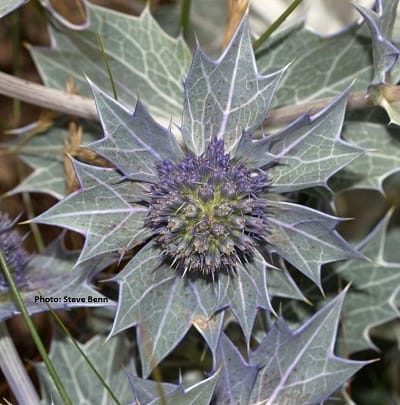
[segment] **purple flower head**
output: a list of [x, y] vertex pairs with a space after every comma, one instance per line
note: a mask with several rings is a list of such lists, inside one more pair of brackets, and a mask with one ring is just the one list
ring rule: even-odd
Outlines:
[[152, 229], [166, 259], [172, 262], [175, 267], [183, 271], [196, 271], [207, 274], [213, 274], [219, 270], [233, 271], [239, 263], [250, 258], [259, 242], [265, 238], [268, 229], [267, 204], [262, 195], [268, 191], [270, 181], [267, 175], [259, 169], [250, 169], [243, 164], [230, 159], [229, 153], [224, 153], [224, 141], [213, 138], [205, 151], [200, 157], [187, 156], [177, 164], [164, 160], [157, 165], [159, 182], [151, 187], [151, 198], [145, 225]]

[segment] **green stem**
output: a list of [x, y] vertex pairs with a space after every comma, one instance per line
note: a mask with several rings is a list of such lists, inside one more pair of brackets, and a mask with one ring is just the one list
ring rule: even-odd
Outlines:
[[181, 6], [180, 23], [180, 28], [183, 33], [184, 38], [187, 39], [188, 34], [189, 30], [190, 14], [191, 0], [182, 0]]
[[294, 0], [284, 12], [279, 16], [277, 20], [274, 21], [268, 28], [253, 44], [253, 50], [256, 51], [265, 41], [286, 19], [297, 7], [302, 1], [303, 0]]
[[56, 371], [48, 356], [47, 352], [35, 327], [16, 285], [2, 253], [0, 249], [0, 266], [2, 269], [18, 307], [27, 325], [33, 340], [38, 350], [59, 393], [62, 400], [65, 405], [72, 405], [72, 401], [70, 400], [60, 379], [58, 376]]
[[[45, 245], [37, 223], [30, 222], [29, 225], [33, 235], [37, 248], [39, 252], [43, 252], [45, 249]], [[31, 195], [27, 192], [23, 192], [22, 197], [28, 219], [32, 219], [35, 216], [32, 204]], [[17, 171], [19, 182], [20, 182], [24, 179], [22, 162], [19, 159], [17, 162]]]
[[115, 84], [113, 78], [110, 66], [109, 67], [109, 62], [107, 53], [105, 51], [101, 37], [99, 33], [97, 31], [96, 37], [97, 35], [97, 39], [100, 49], [105, 65], [111, 84], [112, 89], [115, 100], [118, 100], [118, 98]]

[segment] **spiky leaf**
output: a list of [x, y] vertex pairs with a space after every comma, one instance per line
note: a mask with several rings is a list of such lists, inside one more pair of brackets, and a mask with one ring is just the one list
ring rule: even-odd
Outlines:
[[113, 280], [120, 284], [119, 293], [119, 302], [112, 333], [115, 334], [127, 328], [140, 322], [141, 317], [140, 312], [140, 308], [141, 302], [147, 293], [153, 288], [174, 278], [175, 274], [172, 269], [168, 269], [168, 267], [161, 265], [160, 258], [160, 251], [150, 243], [138, 252], [135, 256]]
[[[60, 237], [47, 247], [43, 253], [33, 256], [26, 269], [27, 284], [20, 289], [21, 295], [30, 314], [48, 311], [48, 306], [40, 300], [41, 295], [53, 309], [64, 309], [73, 307], [114, 305], [114, 302], [108, 299], [94, 289], [90, 282], [90, 278], [107, 266], [107, 261], [98, 260], [93, 262], [88, 266], [81, 265], [73, 268], [78, 256], [77, 252], [66, 251]], [[0, 321], [6, 320], [20, 312], [10, 293], [2, 293], [0, 297]]]
[[249, 364], [242, 356], [237, 349], [226, 335], [222, 333], [217, 351], [217, 356], [216, 363], [221, 369], [219, 379], [216, 387], [214, 400], [219, 404], [245, 404], [249, 403], [250, 396], [256, 380], [258, 372], [258, 366], [253, 364]]
[[165, 398], [174, 393], [180, 387], [176, 385], [171, 383], [156, 382], [149, 379], [145, 379], [141, 378], [136, 375], [128, 375], [134, 394], [135, 400], [139, 403], [148, 404], [148, 403], [161, 397]]
[[396, 19], [396, 13], [398, 0], [388, 0], [384, 2], [381, 0], [377, 0], [376, 12], [355, 3], [355, 7], [364, 18], [367, 25], [371, 31], [372, 43], [373, 66], [374, 74], [368, 89], [369, 97], [377, 104], [384, 108], [389, 116], [392, 123], [400, 124], [400, 110], [396, 90], [393, 91], [390, 85], [397, 83], [399, 76], [399, 64], [397, 63], [400, 55], [400, 50], [392, 37], [394, 24]]
[[322, 40], [320, 36], [308, 31], [301, 26], [296, 26], [289, 31], [271, 38], [257, 53], [257, 64], [261, 73], [273, 71], [279, 67], [292, 63], [282, 79], [274, 101], [275, 105], [293, 105], [303, 103], [315, 99], [336, 96], [342, 92], [343, 88], [356, 78], [353, 90], [365, 90], [373, 75], [372, 68], [371, 47], [367, 30], [363, 27], [355, 27], [329, 39]]
[[319, 403], [326, 399], [365, 363], [349, 361], [334, 356], [333, 349], [344, 292], [296, 330], [292, 332], [282, 319], [278, 320], [267, 334], [255, 351], [250, 352], [250, 360], [245, 360], [227, 337], [223, 334], [217, 351], [218, 361], [215, 367], [222, 366], [221, 375], [216, 388], [214, 399], [219, 403], [263, 403], [267, 404], [284, 403], [301, 403], [310, 404]]
[[364, 18], [372, 34], [374, 76], [370, 85], [376, 85], [389, 84], [387, 75], [397, 62], [400, 52], [391, 41], [393, 28], [396, 16], [396, 12], [398, 0], [385, 0], [384, 5], [382, 0], [378, 0], [377, 3], [378, 10], [375, 12], [369, 9], [356, 4], [354, 5]]
[[235, 35], [222, 56], [216, 62], [206, 56], [200, 47], [196, 48], [191, 68], [185, 82], [184, 110], [183, 114], [182, 131], [183, 138], [190, 149], [197, 155], [201, 155], [212, 137], [224, 138], [227, 151], [234, 150], [243, 131], [259, 127], [263, 121], [268, 110], [283, 70], [264, 76], [260, 76], [257, 71], [254, 55], [252, 50], [250, 32], [246, 17], [241, 22]]
[[[197, 305], [191, 318], [191, 324], [202, 336], [206, 342], [213, 356], [215, 356], [217, 345], [222, 331], [224, 319], [224, 311], [216, 312], [217, 307], [219, 307], [218, 302], [221, 298], [219, 293], [215, 289], [213, 285], [208, 281], [204, 280], [197, 280], [189, 282], [191, 292], [196, 299]], [[221, 282], [217, 284], [220, 286]]]
[[[173, 349], [192, 324], [203, 335], [213, 354], [215, 352], [222, 325], [222, 316], [214, 313], [219, 309], [230, 308], [238, 320], [248, 342], [249, 341], [258, 307], [272, 311], [267, 288], [270, 266], [259, 254], [253, 263], [248, 263], [234, 275], [219, 275], [216, 287], [208, 280], [182, 280], [175, 271], [160, 262], [161, 251], [149, 244], [137, 254], [115, 278], [120, 286], [119, 302], [112, 333], [115, 334], [133, 325], [138, 325], [142, 344], [146, 348], [140, 351], [145, 365], [145, 375], [164, 357]], [[276, 284], [274, 288], [292, 292], [294, 287], [286, 280], [273, 278]], [[295, 289], [295, 298], [303, 299], [301, 294]]]
[[255, 253], [255, 256], [251, 263], [247, 263], [238, 267], [236, 275], [226, 275], [227, 281], [221, 276], [221, 282], [227, 285], [226, 300], [226, 304], [234, 314], [240, 325], [246, 339], [247, 344], [249, 344], [250, 338], [258, 308], [262, 308], [267, 310], [273, 312], [267, 285], [269, 268], [271, 267], [259, 253]]
[[118, 251], [122, 254], [126, 250], [141, 242], [148, 236], [148, 232], [143, 228], [143, 218], [146, 212], [146, 208], [134, 204], [136, 198], [143, 193], [143, 185], [136, 183], [124, 182], [120, 175], [112, 169], [97, 167], [74, 161], [76, 173], [82, 188], [34, 219], [35, 222], [61, 226], [83, 234], [86, 238], [78, 263], [103, 254]]
[[[132, 385], [136, 395], [136, 402], [155, 405], [172, 405], [179, 404], [185, 405], [208, 404], [210, 403], [218, 377], [218, 373], [214, 373], [212, 376], [198, 383], [186, 388], [182, 384], [178, 385], [157, 382], [149, 380], [145, 380], [135, 377], [131, 377]], [[162, 397], [160, 394], [162, 392]]]
[[61, 33], [52, 29], [51, 32], [53, 47], [49, 49], [31, 47], [31, 53], [43, 80], [47, 86], [63, 89], [71, 75], [81, 94], [86, 95], [90, 94], [84, 74], [96, 83], [101, 84], [108, 93], [112, 94], [112, 86], [98, 39], [100, 35], [119, 99], [126, 105], [135, 105], [138, 96], [150, 109], [153, 114], [168, 120], [172, 117], [179, 120], [182, 109], [182, 79], [187, 73], [190, 62], [190, 52], [182, 38], [174, 39], [165, 34], [154, 20], [147, 7], [139, 18], [120, 13], [88, 3], [86, 3], [89, 13], [90, 27], [83, 31], [64, 28]]
[[[111, 398], [108, 392], [78, 350], [69, 341], [54, 339], [50, 352], [50, 359], [73, 404], [110, 404]], [[98, 335], [81, 347], [96, 369], [122, 404], [132, 401], [133, 395], [126, 371], [130, 369], [130, 346], [124, 337], [113, 338], [104, 345], [104, 338]], [[40, 363], [35, 366], [41, 383], [43, 397], [46, 403], [63, 404], [44, 363]]]
[[[369, 333], [371, 328], [398, 318], [400, 314], [398, 303], [400, 291], [400, 263], [385, 260], [385, 248], [394, 251], [398, 249], [400, 238], [399, 232], [395, 230], [388, 236], [387, 229], [391, 214], [390, 212], [359, 245], [360, 251], [371, 260], [367, 261], [348, 261], [337, 267], [336, 273], [345, 280], [352, 282], [348, 295], [343, 307], [343, 321], [344, 334], [342, 338], [342, 350], [346, 352], [351, 353], [369, 348], [376, 348], [372, 342]], [[389, 237], [391, 245], [387, 243]]]
[[172, 133], [156, 123], [141, 103], [137, 103], [133, 114], [129, 112], [119, 103], [107, 95], [92, 83], [91, 88], [96, 102], [97, 110], [103, 127], [105, 138], [88, 146], [109, 160], [130, 179], [149, 181], [154, 181], [158, 179], [156, 167], [156, 162], [165, 159], [175, 161], [183, 155], [180, 147]]
[[185, 282], [183, 278], [175, 277], [175, 278], [162, 282], [154, 286], [143, 298], [140, 304], [140, 315], [141, 319], [138, 329], [138, 333], [140, 344], [140, 352], [142, 363], [142, 372], [144, 377], [148, 377], [152, 370], [168, 353], [174, 349], [183, 338], [191, 326], [191, 319], [196, 307], [196, 302], [195, 298], [188, 289], [184, 287]]
[[346, 360], [336, 357], [333, 352], [334, 345], [342, 303], [346, 294], [343, 293], [326, 305], [308, 321], [293, 333], [281, 318], [277, 321], [256, 350], [250, 354], [250, 362], [260, 368], [250, 399], [250, 403], [263, 403], [271, 405], [278, 403], [292, 403], [290, 402], [309, 404], [319, 403], [326, 399], [358, 370], [366, 363]]
[[327, 181], [331, 176], [356, 158], [362, 153], [362, 149], [355, 147], [340, 138], [348, 94], [350, 87], [345, 92], [319, 113], [313, 116], [305, 115], [301, 117], [286, 129], [275, 135], [266, 137], [261, 140], [253, 141], [247, 136], [243, 137], [236, 154], [251, 165], [258, 166], [270, 165], [273, 161], [279, 163], [268, 170], [268, 174], [272, 179], [272, 189], [276, 192], [285, 192], [317, 186], [327, 186]]
[[271, 268], [268, 273], [268, 289], [271, 297], [279, 297], [288, 298], [294, 300], [306, 300], [303, 294], [300, 290], [291, 276], [288, 270], [284, 267], [281, 269]]
[[[141, 343], [140, 351], [145, 375], [174, 348], [192, 324], [203, 336], [214, 355], [222, 327], [223, 315], [216, 310], [231, 308], [249, 342], [254, 320], [259, 307], [272, 311], [267, 288], [270, 266], [259, 254], [255, 261], [238, 270], [236, 275], [220, 275], [215, 286], [209, 281], [200, 279], [194, 280], [184, 280], [174, 271], [160, 261], [161, 251], [150, 243], [136, 255], [114, 279], [120, 286], [120, 293], [118, 307], [112, 332], [112, 335], [137, 324]], [[294, 290], [294, 298], [303, 299], [302, 295], [289, 279], [271, 275], [273, 282], [272, 294], [289, 295]]]
[[213, 292], [214, 288], [212, 284], [199, 280], [196, 284], [182, 278], [172, 269], [160, 262], [161, 251], [150, 243], [144, 247], [125, 267], [123, 271], [116, 276], [115, 280], [120, 286], [119, 302], [112, 333], [115, 334], [133, 325], [138, 325], [138, 335], [141, 342], [140, 351], [143, 367], [143, 373], [146, 377], [156, 365], [176, 346], [186, 333], [192, 324], [199, 330], [210, 344], [210, 348], [215, 351], [216, 346], [221, 329], [221, 317], [213, 318], [214, 312], [217, 307], [217, 294]]
[[400, 165], [400, 143], [397, 136], [398, 130], [394, 127], [389, 128], [384, 125], [377, 123], [358, 121], [360, 122], [349, 122], [345, 124], [343, 135], [345, 139], [367, 150], [363, 157], [352, 162], [341, 172], [333, 180], [333, 185], [335, 189], [360, 188], [364, 188], [376, 190], [383, 193], [383, 182], [391, 175], [399, 171]]
[[114, 334], [133, 325], [138, 325], [138, 337], [141, 343], [139, 347], [142, 364], [142, 373], [146, 378], [155, 366], [178, 344], [190, 327], [190, 319], [195, 308], [194, 297], [190, 294], [190, 290], [184, 288], [184, 280], [176, 276], [173, 270], [160, 263], [161, 252], [150, 244], [144, 247], [127, 265], [124, 269], [115, 279], [120, 285], [120, 292], [119, 303], [112, 332]]
[[276, 203], [271, 203], [271, 208], [275, 214], [270, 218], [271, 226], [270, 234], [267, 239], [272, 246], [272, 249], [321, 287], [321, 278], [320, 269], [323, 264], [352, 257], [360, 258], [361, 257], [334, 229], [336, 225], [341, 221], [337, 218], [299, 205], [284, 202]]

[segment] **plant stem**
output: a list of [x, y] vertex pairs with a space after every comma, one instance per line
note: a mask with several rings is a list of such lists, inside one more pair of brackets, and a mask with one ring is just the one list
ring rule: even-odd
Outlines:
[[180, 28], [181, 30], [185, 39], [187, 39], [189, 29], [190, 15], [191, 0], [182, 0], [181, 5], [180, 22], [179, 20]]
[[5, 322], [0, 322], [0, 366], [3, 373], [18, 403], [23, 404], [30, 404], [35, 405], [40, 403], [39, 397], [34, 387], [18, 354], [14, 344], [9, 334]]
[[[20, 29], [20, 25], [19, 10], [16, 10], [12, 15], [12, 36], [13, 58], [13, 75], [18, 76], [20, 72], [20, 54], [21, 48]], [[13, 123], [17, 126], [20, 120], [21, 114], [21, 105], [20, 100], [14, 99], [13, 102]]]
[[98, 120], [94, 101], [92, 99], [69, 93], [41, 85], [0, 72], [0, 94], [21, 100], [27, 103], [33, 104], [41, 107], [92, 120]]
[[265, 41], [286, 19], [297, 7], [302, 1], [303, 0], [294, 0], [289, 6], [268, 28], [253, 44], [253, 50], [256, 51]]
[[[288, 124], [300, 116], [300, 115], [305, 113], [314, 114], [321, 110], [331, 102], [334, 98], [325, 98], [301, 104], [283, 107], [271, 110], [264, 122], [264, 126], [271, 127], [279, 127]], [[371, 108], [375, 106], [373, 100], [368, 95], [366, 91], [358, 91], [350, 94], [347, 105], [347, 111], [352, 111], [362, 109]], [[400, 88], [400, 86], [393, 86]]]
[[97, 39], [100, 49], [105, 65], [110, 81], [113, 92], [114, 98], [116, 100], [118, 100], [118, 98], [115, 84], [113, 78], [111, 70], [109, 63], [108, 56], [105, 50], [100, 33], [98, 31], [96, 34]]
[[[50, 88], [34, 83], [0, 72], [0, 93], [9, 97], [21, 99], [25, 102], [49, 109], [76, 116], [85, 119], [99, 121], [94, 101], [92, 99]], [[315, 114], [327, 105], [334, 98], [325, 98], [306, 103], [290, 106], [280, 108], [270, 111], [265, 122], [266, 126], [283, 126], [291, 122], [300, 115], [307, 112]], [[372, 100], [368, 97], [366, 91], [358, 91], [351, 93], [347, 106], [347, 110], [350, 111], [374, 107], [375, 105]], [[400, 86], [392, 86], [393, 91], [400, 91]]]
[[[2, 253], [0, 250], [0, 266], [9, 285], [9, 287], [17, 305], [27, 325], [33, 340], [44, 362], [64, 404], [68, 405], [72, 405], [72, 403], [68, 396], [62, 383], [52, 363], [48, 356], [47, 352], [35, 327], [16, 285]], [[25, 404], [30, 402], [21, 402]]]
[[[45, 245], [37, 223], [30, 222], [29, 225], [38, 251], [42, 253], [45, 249]], [[28, 219], [32, 219], [35, 216], [30, 193], [26, 192], [22, 192], [22, 197]], [[24, 169], [21, 160], [17, 160], [17, 172], [19, 183], [24, 179]]]

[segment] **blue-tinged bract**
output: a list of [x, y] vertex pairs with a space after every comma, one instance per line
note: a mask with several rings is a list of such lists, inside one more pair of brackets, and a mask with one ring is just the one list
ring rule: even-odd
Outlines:
[[242, 163], [237, 163], [230, 158], [230, 154], [224, 152], [224, 141], [213, 138], [200, 158], [190, 155], [177, 164], [165, 160], [157, 163], [159, 182], [151, 187], [151, 200], [145, 225], [152, 229], [166, 259], [171, 261], [176, 268], [182, 271], [197, 271], [207, 274], [213, 274], [218, 271], [234, 271], [239, 263], [249, 260], [257, 244], [263, 240], [268, 228], [267, 209], [268, 205], [262, 194], [267, 192], [270, 182], [268, 176], [261, 169], [249, 169]]

